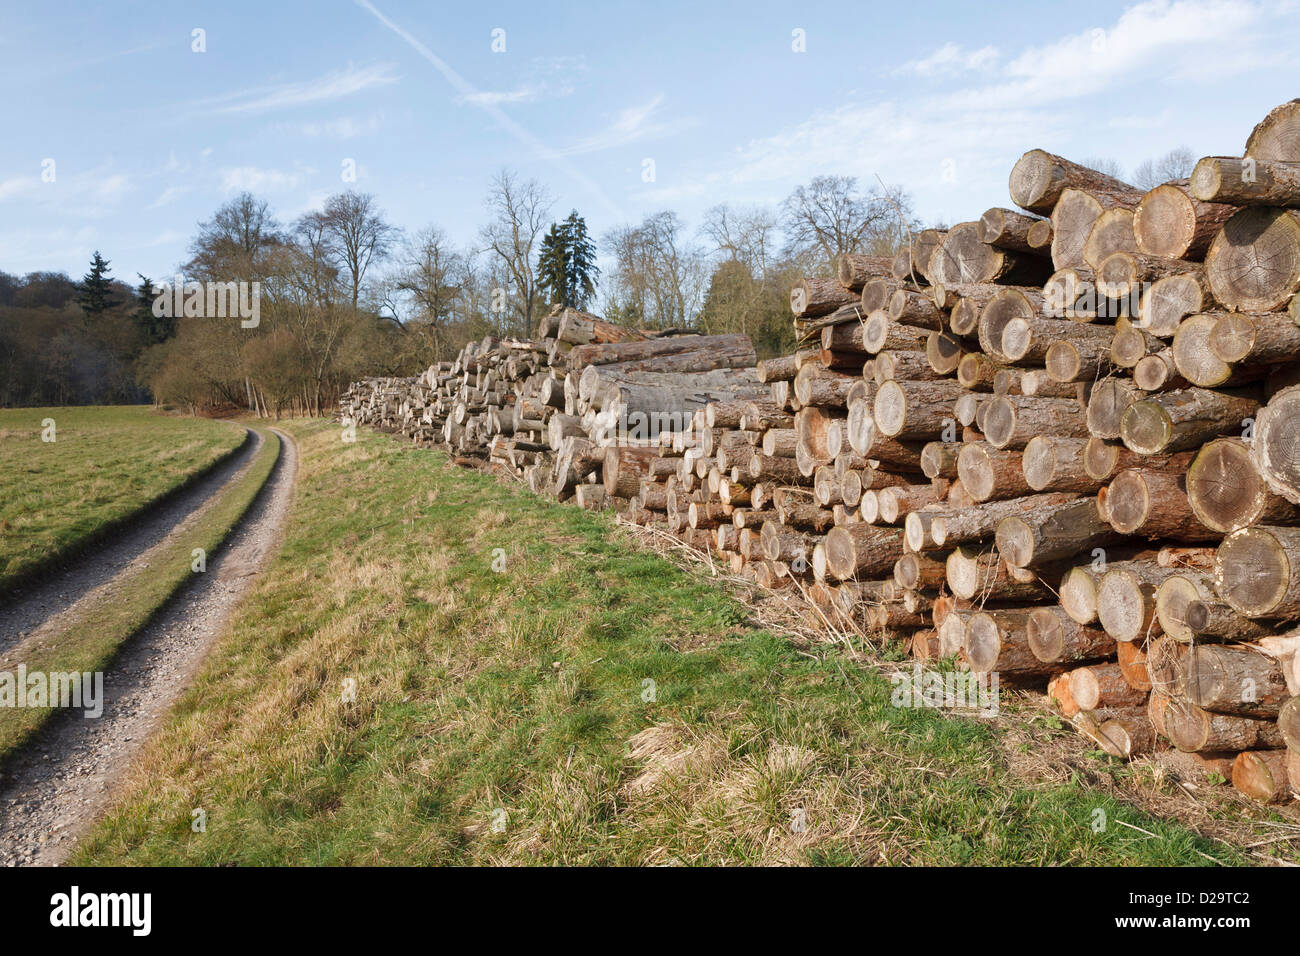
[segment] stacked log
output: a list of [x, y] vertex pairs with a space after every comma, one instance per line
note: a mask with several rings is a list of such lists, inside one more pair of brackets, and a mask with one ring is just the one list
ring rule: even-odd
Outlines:
[[[638, 335], [628, 341], [593, 318], [570, 323], [581, 343], [566, 341], [548, 326], [536, 343], [485, 340], [416, 380], [366, 380], [349, 393], [344, 413], [510, 467], [553, 495], [620, 509], [631, 521], [661, 526], [762, 586], [800, 592], [817, 626], [855, 631], [926, 660], [947, 656], [970, 672], [1046, 691], [1065, 716], [1109, 754], [1127, 758], [1173, 746], [1231, 774], [1241, 792], [1266, 801], [1290, 796], [1292, 766], [1300, 773], [1300, 659], [1300, 375], [1300, 152], [1293, 104], [1257, 126], [1242, 157], [1203, 159], [1192, 177], [1143, 191], [1044, 150], [1028, 151], [1010, 173], [1011, 209], [995, 205], [970, 222], [920, 233], [894, 257], [844, 256], [834, 278], [808, 277], [790, 292], [798, 350], [756, 363], [747, 342]], [[657, 413], [672, 421], [631, 428]]]

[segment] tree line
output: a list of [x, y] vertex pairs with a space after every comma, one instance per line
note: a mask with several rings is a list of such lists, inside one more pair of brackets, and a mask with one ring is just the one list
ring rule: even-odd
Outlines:
[[556, 220], [554, 199], [544, 185], [504, 170], [492, 179], [476, 241], [458, 246], [436, 225], [406, 235], [386, 218], [374, 196], [349, 190], [330, 197], [321, 207], [284, 224], [265, 200], [248, 193], [237, 195], [199, 225], [177, 274], [184, 283], [258, 283], [261, 315], [252, 329], [231, 318], [158, 314], [157, 292], [174, 278], [137, 276], [130, 286], [111, 275], [111, 263], [97, 252], [80, 283], [58, 273], [0, 274], [0, 405], [156, 402], [207, 412], [247, 408], [265, 416], [324, 413], [350, 381], [365, 375], [415, 374], [485, 335], [529, 337], [544, 314], [557, 304], [592, 311], [631, 327], [749, 333], [762, 356], [793, 348], [787, 290], [802, 275], [831, 275], [841, 253], [893, 254], [919, 227], [905, 192], [862, 186], [851, 176], [818, 176], [775, 206], [714, 206], [692, 230], [674, 211], [660, 211], [594, 239], [576, 209]]

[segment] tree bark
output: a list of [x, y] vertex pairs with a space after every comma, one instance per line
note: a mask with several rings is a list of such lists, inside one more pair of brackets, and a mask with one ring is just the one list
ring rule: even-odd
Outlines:
[[1137, 251], [1150, 256], [1195, 261], [1203, 259], [1214, 237], [1236, 209], [1229, 200], [1215, 199], [1204, 200], [1196, 191], [1195, 173], [1192, 180], [1178, 180], [1158, 186], [1146, 193], [1134, 212], [1133, 229]]

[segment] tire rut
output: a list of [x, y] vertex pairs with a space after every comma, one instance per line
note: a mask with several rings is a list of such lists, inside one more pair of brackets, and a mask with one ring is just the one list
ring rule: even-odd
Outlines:
[[293, 498], [298, 461], [297, 449], [290, 437], [273, 428], [281, 442], [281, 454], [260, 493], [201, 576], [196, 574], [139, 632], [127, 640], [104, 675], [103, 714], [95, 720], [76, 710], [54, 716], [23, 751], [9, 760], [0, 779], [0, 865], [57, 865], [67, 858], [78, 839], [112, 803], [116, 789], [127, 777], [133, 764], [180, 694], [189, 686], [212, 645], [223, 632], [256, 577], [280, 543]]
[[240, 450], [203, 477], [127, 524], [121, 531], [92, 549], [71, 559], [63, 566], [46, 574], [40, 582], [0, 599], [0, 658], [38, 630], [56, 628], [63, 615], [76, 613], [78, 604], [107, 586], [134, 567], [147, 566], [149, 554], [174, 535], [180, 532], [220, 495], [223, 489], [248, 469], [263, 442], [262, 436], [247, 428], [249, 439]]

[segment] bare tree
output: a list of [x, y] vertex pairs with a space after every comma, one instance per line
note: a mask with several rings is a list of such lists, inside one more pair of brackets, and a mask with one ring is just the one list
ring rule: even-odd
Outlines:
[[1153, 160], [1149, 159], [1140, 164], [1135, 170], [1132, 184], [1146, 191], [1169, 181], [1189, 178], [1195, 166], [1196, 156], [1189, 147], [1180, 146]]
[[328, 240], [326, 248], [339, 263], [343, 272], [349, 277], [352, 308], [357, 308], [362, 282], [371, 265], [386, 258], [400, 235], [400, 229], [386, 222], [376, 206], [373, 195], [348, 191], [329, 197], [324, 210], [325, 235]]
[[1123, 167], [1114, 158], [1094, 157], [1083, 159], [1081, 164], [1118, 180], [1125, 181]]
[[265, 275], [270, 255], [286, 241], [279, 224], [274, 217], [267, 202], [244, 191], [220, 207], [211, 219], [199, 224], [198, 233], [190, 247], [191, 258], [184, 266], [185, 272], [192, 277], [227, 281], [234, 279], [255, 280]]
[[676, 213], [664, 211], [647, 217], [639, 226], [624, 226], [611, 231], [604, 239], [604, 247], [615, 256], [615, 268], [607, 278], [605, 310], [608, 316], [628, 323], [659, 328], [689, 327], [694, 325], [708, 284], [709, 268], [703, 251], [685, 239], [683, 225]]
[[539, 300], [533, 250], [548, 223], [552, 200], [546, 189], [535, 180], [520, 182], [509, 170], [502, 170], [492, 181], [486, 204], [494, 219], [481, 230], [482, 241], [504, 272], [513, 291], [511, 310], [516, 320], [514, 331], [527, 336], [534, 326], [534, 312]]
[[777, 218], [771, 210], [762, 206], [734, 209], [725, 203], [706, 210], [700, 232], [714, 244], [716, 252], [725, 259], [733, 259], [745, 265], [753, 277], [760, 279], [767, 276], [772, 265], [776, 244]]
[[884, 190], [874, 186], [865, 193], [860, 192], [855, 177], [841, 176], [817, 176], [808, 185], [796, 188], [782, 205], [782, 223], [787, 239], [786, 254], [805, 260], [815, 270], [828, 274], [834, 271], [838, 258], [845, 253], [885, 254], [895, 250], [899, 242], [900, 225], [898, 216], [900, 207], [910, 216], [910, 199], [899, 190]]

